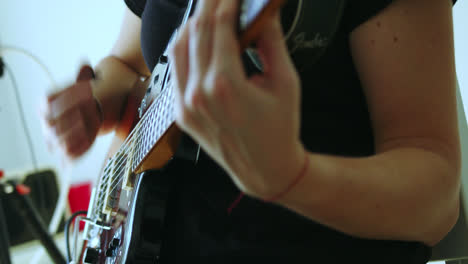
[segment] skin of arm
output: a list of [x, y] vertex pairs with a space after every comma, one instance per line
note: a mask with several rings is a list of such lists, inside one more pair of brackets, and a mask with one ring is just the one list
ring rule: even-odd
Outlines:
[[146, 88], [142, 79], [151, 75], [144, 61], [141, 50], [140, 38], [141, 24], [141, 20], [127, 8], [119, 36], [112, 50], [110, 55], [101, 60], [95, 68], [98, 77], [96, 81], [93, 81], [93, 94], [101, 105], [103, 114], [103, 123], [100, 129], [99, 133], [105, 133], [115, 129], [123, 114], [125, 105], [128, 95], [135, 95], [137, 99], [142, 97]]
[[366, 238], [414, 240], [433, 245], [442, 239], [456, 222], [459, 211], [460, 165], [460, 152], [456, 108], [456, 82], [454, 58], [451, 0], [397, 0], [379, 14], [356, 29], [350, 36], [351, 50], [368, 102], [375, 135], [376, 155], [365, 158], [353, 158], [335, 157], [309, 153], [310, 166], [306, 176], [293, 190], [281, 199], [280, 203], [308, 217], [349, 234]]
[[96, 67], [95, 71], [88, 65], [84, 65], [80, 70], [75, 83], [66, 87], [55, 93], [47, 95], [42, 112], [44, 133], [45, 139], [50, 148], [60, 147], [64, 154], [73, 159], [83, 155], [93, 143], [98, 133], [105, 133], [115, 129], [119, 137], [125, 137], [131, 121], [121, 120], [123, 116], [132, 118], [131, 114], [124, 115], [124, 113], [132, 113], [132, 109], [137, 103], [130, 103], [131, 99], [137, 102], [144, 95], [145, 87], [142, 77], [150, 75], [143, 59], [140, 46], [139, 34], [142, 21], [127, 9], [120, 35], [110, 55], [102, 60]]
[[333, 156], [307, 152], [299, 139], [300, 83], [286, 50], [278, 17], [261, 32], [257, 45], [266, 69], [263, 74], [248, 78], [243, 70], [235, 30], [237, 11], [236, 4], [230, 1], [201, 0], [197, 11], [183, 31], [171, 53], [174, 64], [173, 71], [176, 81], [176, 122], [185, 131], [194, 137], [201, 145], [229, 174], [236, 185], [246, 194], [265, 200], [282, 192], [298, 177], [307, 158], [309, 166], [298, 184], [275, 202], [317, 222], [345, 233], [362, 238], [419, 241], [432, 246], [442, 239], [456, 222], [459, 210], [460, 166], [460, 147], [457, 124], [455, 92], [455, 75], [451, 7], [451, 0], [396, 0], [374, 17], [353, 31], [349, 40], [354, 61], [367, 99], [375, 136], [376, 155], [360, 158]]

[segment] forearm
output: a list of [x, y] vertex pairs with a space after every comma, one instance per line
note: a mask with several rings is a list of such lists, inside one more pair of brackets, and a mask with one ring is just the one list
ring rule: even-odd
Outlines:
[[100, 61], [100, 63], [94, 68], [97, 74], [97, 78], [93, 84], [93, 94], [101, 105], [103, 117], [103, 122], [100, 131], [100, 133], [108, 132], [114, 129], [120, 120], [123, 113], [127, 98], [130, 93], [140, 95], [144, 94], [144, 87], [141, 81], [141, 75], [118, 58], [113, 56], [109, 56]]
[[455, 222], [458, 215], [459, 183], [459, 171], [458, 166], [442, 156], [420, 148], [398, 148], [374, 156], [363, 158], [352, 158], [338, 157], [309, 153], [310, 165], [306, 175], [296, 187], [278, 202], [283, 205], [318, 222], [346, 233], [360, 237], [375, 239], [390, 239], [422, 241], [428, 244], [433, 244], [441, 238]]

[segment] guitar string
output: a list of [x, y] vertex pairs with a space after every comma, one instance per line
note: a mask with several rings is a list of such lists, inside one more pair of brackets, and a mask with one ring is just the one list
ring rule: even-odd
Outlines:
[[[109, 190], [109, 186], [112, 186], [113, 181], [109, 185], [109, 177], [114, 177], [117, 175], [116, 179], [120, 175], [124, 167], [127, 163], [129, 159], [127, 154], [120, 154], [123, 153], [127, 153], [128, 149], [130, 148], [129, 143], [133, 141], [134, 135], [138, 133], [143, 126], [139, 124], [138, 129], [139, 130], [130, 137], [128, 142], [119, 151], [114, 160], [109, 161], [108, 166], [108, 173], [107, 177], [102, 178], [99, 189], [100, 194], [96, 198], [95, 206], [95, 210], [99, 211], [103, 205], [103, 197], [107, 194]], [[111, 193], [113, 190], [113, 186], [112, 188]], [[144, 120], [142, 119], [142, 121], [146, 121]]]
[[[148, 113], [150, 112], [151, 108], [151, 106], [139, 122], [138, 122], [136, 126], [128, 136], [124, 142], [115, 155], [114, 155], [108, 160], [104, 169], [104, 172], [111, 170], [113, 168], [109, 167], [109, 166], [122, 161], [122, 157], [121, 153], [125, 153], [128, 149], [130, 147], [129, 144], [132, 140], [135, 133], [139, 133], [144, 123], [148, 117]], [[120, 157], [120, 158], [117, 162], [116, 159]], [[100, 178], [104, 180], [102, 177]], [[156, 100], [159, 98], [155, 99]]]
[[[126, 139], [123, 144], [112, 158], [108, 160], [107, 164], [104, 170], [104, 174], [100, 179], [99, 189], [100, 193], [99, 197], [96, 196], [96, 202], [93, 201], [96, 206], [94, 208], [98, 208], [102, 206], [102, 198], [103, 198], [102, 194], [104, 194], [107, 189], [109, 183], [108, 178], [109, 180], [110, 175], [115, 175], [115, 174], [119, 175], [124, 162], [128, 160], [127, 155], [125, 155], [131, 146], [129, 144], [133, 142], [133, 138], [135, 134], [140, 133], [140, 129], [143, 127], [143, 123], [147, 121], [149, 114], [148, 113], [152, 111], [154, 103], [137, 124], [130, 134]], [[118, 166], [117, 169], [112, 168], [112, 166]], [[155, 100], [157, 101], [159, 97]]]
[[[135, 134], [140, 132], [140, 129], [142, 129], [144, 125], [143, 125], [152, 114], [153, 111], [155, 107], [158, 103], [158, 101], [160, 101], [165, 98], [160, 98], [165, 95], [161, 91], [161, 94], [155, 99], [155, 103], [151, 106], [145, 114], [132, 132], [127, 138], [123, 144], [114, 156], [107, 163], [105, 170], [106, 171], [113, 169], [114, 171], [120, 168], [115, 169], [109, 166], [111, 165], [116, 166], [120, 166], [123, 161], [125, 161], [128, 155], [123, 154], [121, 153], [126, 153], [127, 151], [131, 146], [128, 145], [130, 142], [139, 143], [142, 141], [140, 139], [138, 142], [134, 142], [132, 139]], [[117, 160], [115, 159], [120, 158]]]
[[[115, 164], [120, 165], [126, 156], [121, 153], [126, 153], [129, 148], [130, 148], [129, 144], [133, 141], [133, 136], [137, 133], [139, 133], [143, 123], [146, 121], [146, 115], [144, 115], [140, 122], [138, 122], [136, 126], [129, 135], [124, 142], [117, 152], [112, 158], [108, 160], [104, 170], [104, 174], [110, 172], [113, 168], [110, 166]], [[107, 181], [109, 174], [107, 174], [103, 176], [105, 177], [101, 177], [101, 182], [103, 181]]]
[[[106, 192], [102, 192], [99, 196], [100, 205], [98, 206], [102, 206], [102, 204], [104, 201], [102, 198], [109, 193], [112, 193], [119, 185], [120, 187], [120, 182], [123, 180], [125, 175], [122, 174], [122, 173], [124, 166], [120, 166], [117, 170], [117, 172], [113, 174], [116, 175], [115, 180], [114, 178], [110, 184], [106, 184], [104, 188], [101, 188], [106, 190]], [[166, 121], [164, 125], [164, 129], [167, 130], [167, 129], [173, 121], [171, 120], [170, 122]], [[108, 186], [110, 185], [111, 187]]]
[[[186, 24], [187, 21], [192, 8], [193, 0], [190, 0], [188, 4], [188, 8], [184, 15], [183, 21], [181, 22], [181, 26]], [[118, 164], [119, 162], [118, 166], [126, 166], [122, 164], [122, 163], [126, 161], [126, 155], [116, 155], [110, 160], [109, 160], [107, 164], [110, 164], [108, 165], [115, 163], [114, 159], [118, 157], [115, 156], [123, 156], [119, 159]], [[124, 143], [123, 148], [122, 150], [122, 146], [117, 153], [119, 154], [120, 153], [127, 150], [127, 146], [130, 141], [129, 138], [131, 139], [132, 135], [135, 130], [134, 129], [128, 138], [127, 136], [127, 140]], [[105, 182], [103, 187], [106, 188], [107, 186], [109, 175], [107, 173], [101, 180]], [[168, 65], [168, 70], [169, 72], [170, 65]], [[143, 118], [147, 117], [146, 113]], [[245, 2], [244, 1], [244, 6], [245, 4], [249, 5]], [[174, 35], [177, 35], [177, 30]], [[120, 171], [116, 174], [118, 174], [122, 171]], [[107, 165], [106, 164], [106, 166], [105, 171], [107, 167]], [[139, 125], [141, 124], [139, 121]], [[120, 168], [121, 167], [117, 168], [120, 169]], [[107, 169], [110, 170], [110, 168]]]
[[[122, 173], [127, 167], [128, 169], [127, 165], [129, 161], [129, 157], [123, 157], [122, 162], [121, 160], [121, 165], [117, 167], [118, 168], [112, 170], [111, 175], [112, 175], [110, 179], [108, 178], [101, 187], [99, 197], [97, 197], [97, 210], [101, 209], [105, 201], [103, 198], [107, 195], [113, 192], [120, 183], [124, 178]], [[115, 183], [118, 182], [117, 184]]]
[[[122, 179], [123, 178], [120, 174], [122, 171], [121, 167], [125, 166], [126, 164], [125, 165], [119, 164], [118, 172], [114, 174], [117, 175], [116, 179], [115, 179], [111, 182], [112, 188], [110, 192], [113, 192]], [[183, 21], [181, 22], [181, 26], [185, 25], [186, 24], [192, 9], [193, 5], [193, 0], [189, 0], [189, 2], [187, 6], [188, 7], [184, 15]], [[169, 85], [168, 89], [165, 90], [172, 90], [172, 83], [168, 83], [165, 85]], [[167, 70], [170, 76], [170, 69], [171, 65], [169, 63]], [[100, 196], [100, 201], [102, 197], [106, 195], [105, 193], [102, 193], [98, 196]], [[175, 120], [172, 116], [172, 121], [169, 122], [169, 126]], [[179, 35], [177, 29], [174, 35], [175, 36]], [[106, 180], [106, 186], [105, 186], [107, 189], [107, 182]], [[117, 180], [119, 181], [115, 184], [114, 184]], [[245, 1], [243, 4], [247, 4], [248, 5]], [[153, 107], [156, 104], [152, 104]], [[165, 130], [168, 128], [166, 126]], [[121, 158], [121, 160], [123, 159], [125, 158]], [[170, 42], [169, 47], [171, 44]], [[123, 156], [127, 157], [124, 155], [123, 155]], [[158, 135], [161, 136], [163, 135]], [[157, 142], [158, 138], [156, 141]]]
[[[108, 194], [106, 193], [111, 193], [117, 188], [124, 177], [120, 174], [122, 173], [124, 168], [126, 168], [126, 164], [122, 164], [125, 160], [126, 155], [122, 155], [122, 157], [119, 161], [119, 167], [113, 171], [118, 171], [112, 174], [116, 176], [114, 180], [109, 184], [113, 187], [111, 187], [109, 192], [106, 191], [101, 193], [98, 198], [98, 207], [102, 206], [104, 202], [103, 198]], [[164, 130], [168, 130], [167, 129], [174, 120], [173, 116], [172, 115], [169, 122], [166, 121], [168, 120], [163, 120], [164, 123], [170, 123], [168, 124], [163, 124], [165, 125]], [[167, 91], [173, 88], [172, 83], [168, 83], [169, 85], [170, 86], [163, 90]], [[109, 185], [107, 181], [102, 189], [107, 189]], [[169, 92], [166, 92], [165, 97], [168, 97]], [[170, 98], [163, 98], [159, 100], [167, 99], [165, 100], [172, 99]], [[156, 102], [151, 105], [153, 106], [154, 104], [155, 108], [157, 104]], [[150, 116], [150, 114], [143, 116], [146, 117]], [[163, 96], [162, 91], [160, 95], [161, 96]], [[159, 137], [156, 141], [160, 139]]]
[[[119, 149], [116, 155], [115, 155], [110, 159], [107, 162], [106, 166], [104, 170], [104, 175], [101, 175], [98, 190], [100, 194], [104, 193], [107, 188], [109, 176], [113, 173], [111, 172], [112, 168], [113, 167], [111, 167], [119, 156], [121, 156], [117, 163], [122, 163], [123, 159], [121, 155], [119, 155], [119, 153], [128, 151], [129, 145], [129, 144], [133, 139], [134, 134], [141, 128], [141, 124], [139, 123], [138, 123], [134, 130], [131, 133], [124, 142], [124, 143]], [[96, 196], [94, 201], [93, 202], [94, 205], [93, 214], [96, 214], [96, 210], [102, 206], [101, 199], [103, 197], [100, 197]]]
[[121, 168], [117, 174], [118, 176], [113, 179], [112, 183], [109, 185], [112, 187], [107, 186], [106, 188], [102, 188], [107, 190], [99, 195], [99, 199], [98, 208], [101, 208], [107, 200], [108, 199], [104, 200], [105, 196], [108, 195], [116, 190], [117, 186], [118, 187], [122, 188], [121, 183], [124, 178], [125, 175], [121, 174], [122, 170]]
[[[189, 0], [182, 22], [180, 25], [182, 26], [186, 24], [189, 18], [191, 12], [193, 8], [193, 0]], [[134, 129], [124, 142], [124, 146], [121, 147], [117, 153], [121, 153], [120, 149], [124, 148], [124, 150], [127, 150], [128, 146], [127, 147], [128, 143], [133, 136], [135, 131], [135, 129]], [[150, 116], [147, 112], [150, 112], [152, 107], [156, 105], [157, 104], [153, 103], [140, 121], [137, 125], [138, 129], [140, 129], [141, 125], [143, 122], [142, 120], [146, 118], [146, 116]], [[167, 89], [162, 89], [161, 94], [163, 94], [164, 90], [167, 90], [172, 91], [173, 89], [172, 82], [170, 82], [170, 78], [168, 77], [168, 79], [166, 85], [168, 85]], [[123, 167], [122, 162], [123, 164], [123, 157], [126, 157], [126, 155], [122, 155], [122, 156], [118, 162], [120, 163], [117, 175], [121, 175], [120, 174], [122, 170], [121, 167]], [[101, 207], [103, 205], [102, 196], [103, 193], [101, 193], [97, 201], [98, 205], [97, 208]], [[169, 125], [173, 123], [174, 121], [173, 112], [171, 111], [167, 114], [171, 114], [171, 121], [169, 121]], [[122, 179], [123, 177], [120, 176], [119, 182], [113, 186], [111, 191], [109, 192], [113, 192], [114, 190], [118, 185]], [[170, 71], [171, 64], [168, 64], [167, 69], [169, 73], [169, 75], [167, 76], [170, 76]], [[177, 37], [178, 33], [178, 32], [177, 28], [173, 36], [173, 37]], [[107, 179], [106, 182], [106, 186], [105, 186], [107, 189]], [[115, 180], [110, 184], [112, 185]], [[168, 98], [169, 101], [172, 98]], [[108, 164], [111, 164], [109, 160]], [[94, 200], [92, 204], [95, 204]], [[95, 208], [92, 210], [95, 211]], [[116, 177], [119, 178], [119, 176]], [[156, 141], [157, 142], [158, 138]], [[107, 178], [109, 177], [108, 175]]]
[[[116, 175], [123, 171], [122, 170], [121, 168], [125, 165], [121, 164], [127, 160], [128, 160], [128, 155], [124, 155], [119, 155], [117, 156], [121, 156], [119, 160], [113, 164], [114, 163], [110, 162], [109, 165], [118, 166], [117, 168], [110, 168], [115, 172], [112, 174]], [[160, 101], [159, 102], [167, 98], [164, 97], [168, 97], [164, 94], [160, 95], [163, 96], [162, 98], [158, 97], [156, 101]], [[142, 118], [143, 123], [144, 122], [148, 121], [147, 120], [152, 114], [147, 114], [149, 115], [145, 115], [144, 121]], [[119, 151], [120, 152], [124, 152], [129, 147], [126, 147]], [[154, 107], [147, 112], [154, 112]], [[146, 141], [144, 140], [139, 140], [139, 141], [135, 143], [139, 143], [142, 141]], [[157, 102], [155, 102], [155, 106], [159, 104], [161, 104]], [[148, 140], [149, 139], [145, 140], [148, 141]]]
[[[113, 174], [121, 175], [119, 174], [123, 171], [120, 168], [127, 165], [122, 163], [128, 160], [126, 155], [116, 155], [121, 157], [118, 162], [117, 166], [119, 166], [119, 168], [117, 168], [118, 172]], [[182, 25], [186, 24], [187, 21], [192, 8], [192, 4], [193, 0], [190, 0], [188, 4], [188, 8], [189, 7], [185, 13], [183, 20], [181, 24]], [[109, 175], [104, 179], [105, 181], [103, 188], [107, 188]], [[247, 1], [243, 1], [245, 2], [243, 4], [248, 6], [249, 5]], [[110, 164], [114, 163], [114, 160], [112, 160], [107, 163]], [[124, 143], [126, 147], [129, 141], [124, 142]], [[169, 70], [170, 66], [169, 64], [167, 69]], [[143, 118], [147, 117], [146, 113]], [[177, 35], [177, 31], [176, 31], [174, 35]], [[120, 149], [118, 153], [122, 153]], [[116, 188], [114, 187], [116, 186], [112, 187], [112, 190]], [[115, 180], [111, 183], [112, 185], [115, 181]], [[123, 150], [126, 151], [125, 147]], [[140, 143], [141, 140], [137, 142]], [[247, 7], [242, 7], [245, 8]], [[119, 177], [118, 175], [117, 178]]]
[[[106, 166], [105, 171], [113, 170], [115, 172], [111, 175], [117, 175], [122, 172], [121, 167], [125, 166], [124, 162], [128, 161], [128, 155], [126, 155], [128, 148], [133, 146], [134, 144], [141, 145], [141, 141], [145, 141], [140, 138], [136, 142], [131, 139], [135, 134], [140, 132], [139, 130], [143, 128], [147, 124], [144, 124], [151, 115], [158, 115], [158, 113], [153, 113], [158, 104], [164, 104], [159, 102], [164, 101], [165, 97], [167, 97], [168, 92], [165, 92], [169, 89], [163, 89], [159, 95], [155, 100], [155, 101], [144, 115], [140, 121], [137, 126], [127, 138], [122, 146], [114, 157], [108, 161]], [[107, 188], [109, 175], [104, 175], [104, 177], [101, 177], [103, 184], [100, 184], [101, 190]], [[166, 81], [165, 86], [171, 85], [172, 84]], [[132, 146], [128, 146], [129, 142], [134, 142]], [[169, 73], [169, 64], [166, 73]], [[103, 198], [101, 197], [97, 197], [98, 199]], [[109, 167], [111, 165], [115, 168]], [[119, 158], [116, 162], [116, 158]], [[117, 168], [114, 167], [118, 166]], [[158, 117], [155, 118], [158, 119]], [[148, 126], [145, 127], [148, 128]]]
[[[185, 25], [186, 24], [190, 14], [191, 10], [193, 7], [193, 0], [189, 0], [189, 2], [187, 6], [188, 7], [184, 15], [183, 21], [181, 22], [181, 26]], [[168, 76], [170, 76], [170, 66], [172, 65], [168, 64], [167, 68], [166, 73], [169, 73]], [[169, 85], [172, 90], [172, 83], [164, 82], [165, 85], [162, 87]], [[126, 145], [127, 145], [129, 141], [128, 140], [135, 130], [133, 130], [131, 134], [124, 143]], [[144, 115], [142, 119], [144, 119], [148, 117], [150, 115], [146, 114], [151, 111], [147, 111]], [[174, 33], [173, 38], [177, 37], [178, 33], [178, 32], [177, 28], [176, 31]], [[164, 90], [168, 90], [170, 89], [160, 89], [162, 90], [160, 95], [162, 95], [164, 91]], [[151, 108], [157, 104], [153, 104], [149, 107]], [[144, 122], [139, 122], [138, 125], [140, 125]], [[122, 158], [118, 161], [121, 162]], [[171, 44], [170, 43], [168, 47], [170, 47]], [[167, 52], [167, 48], [165, 52], [166, 54]], [[121, 152], [119, 148], [119, 153]], [[107, 163], [110, 164], [110, 162]]]

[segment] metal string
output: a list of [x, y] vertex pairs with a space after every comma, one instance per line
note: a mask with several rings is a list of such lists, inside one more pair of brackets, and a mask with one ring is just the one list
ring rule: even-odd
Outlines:
[[[106, 170], [111, 170], [108, 166], [112, 165], [117, 164], [118, 168], [114, 170], [118, 172], [112, 174], [118, 176], [110, 183], [111, 189], [109, 193], [112, 193], [120, 183], [123, 178], [121, 174], [128, 160], [126, 152], [129, 148], [129, 143], [133, 141], [133, 137], [136, 132], [140, 133], [140, 130], [151, 114], [147, 114], [153, 111], [156, 106], [156, 101], [162, 96], [164, 91], [168, 91], [174, 88], [168, 80], [165, 84], [168, 88], [164, 89], [139, 122], [126, 139], [123, 144], [119, 149], [116, 155], [113, 156], [108, 162], [104, 170], [104, 175], [100, 178], [99, 190], [101, 193], [95, 197], [96, 200], [92, 203], [96, 205], [93, 211], [97, 210], [96, 208], [102, 207], [104, 202], [102, 198], [106, 197], [106, 192], [101, 192], [101, 190], [107, 189], [109, 183], [108, 182], [109, 174], [106, 174]], [[189, 0], [187, 7], [181, 26], [186, 24], [193, 8], [193, 0]], [[167, 129], [174, 121], [173, 115], [170, 119]], [[178, 30], [176, 30], [173, 36], [175, 38], [178, 34]], [[170, 72], [170, 66], [169, 64], [166, 71]], [[140, 137], [136, 143], [140, 143], [141, 139]], [[93, 215], [97, 214], [98, 211], [91, 214]], [[120, 156], [116, 162], [117, 156]], [[160, 139], [156, 139], [156, 143], [157, 141]], [[168, 100], [169, 98], [165, 98]]]

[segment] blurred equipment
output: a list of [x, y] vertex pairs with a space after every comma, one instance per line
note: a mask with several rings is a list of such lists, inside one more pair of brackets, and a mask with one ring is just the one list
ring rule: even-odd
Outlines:
[[9, 232], [9, 240], [12, 246], [38, 238], [47, 251], [51, 258], [56, 263], [66, 263], [65, 258], [58, 249], [47, 229], [45, 224], [51, 220], [59, 194], [57, 186], [55, 173], [51, 170], [46, 170], [28, 174], [22, 184], [18, 184], [12, 181], [7, 181], [1, 185], [3, 194], [3, 201], [5, 217], [5, 222]]
[[[56, 174], [51, 170], [46, 170], [42, 171], [34, 172], [27, 175], [21, 183], [28, 186], [31, 190], [28, 196], [44, 223], [48, 224], [51, 220], [52, 216], [54, 212], [59, 194], [56, 179]], [[7, 217], [6, 222], [9, 232], [10, 245], [13, 246], [27, 242], [35, 239], [29, 231], [24, 228], [25, 222], [18, 213], [18, 210], [14, 202], [11, 198], [4, 199], [4, 212]], [[64, 223], [62, 218], [60, 230], [63, 230]]]
[[[17, 80], [13, 70], [5, 60], [3, 56], [5, 52], [13, 52], [27, 57], [37, 64], [46, 74], [50, 81], [52, 89], [56, 90], [56, 83], [51, 73], [44, 63], [36, 56], [32, 53], [20, 47], [0, 45], [0, 78], [6, 75], [11, 82], [19, 112], [20, 118], [29, 148], [32, 166], [35, 172], [26, 177], [25, 184], [31, 187], [32, 191], [29, 195], [31, 208], [37, 211], [38, 221], [49, 225], [48, 231], [43, 234], [54, 234], [59, 230], [63, 228], [63, 216], [67, 203], [67, 195], [69, 187], [69, 179], [68, 168], [59, 168], [63, 176], [58, 180], [60, 188], [60, 192], [58, 191], [55, 173], [50, 170], [44, 171], [39, 171], [38, 161], [34, 147], [32, 143], [31, 132], [26, 123], [25, 112], [21, 98]], [[30, 219], [21, 219], [20, 214], [15, 207], [17, 205], [12, 197], [8, 197], [4, 204], [6, 223], [9, 230], [10, 245], [13, 246], [26, 242], [33, 239], [31, 232], [23, 227]], [[44, 250], [38, 250], [31, 261], [34, 263], [34, 260], [40, 259]], [[35, 229], [39, 222], [34, 224]]]
[[[5, 217], [2, 204], [3, 196], [3, 190], [0, 190], [0, 263], [10, 264], [11, 262], [9, 250], [9, 245], [8, 232], [5, 221]], [[3, 171], [0, 170], [0, 181], [3, 176]]]

